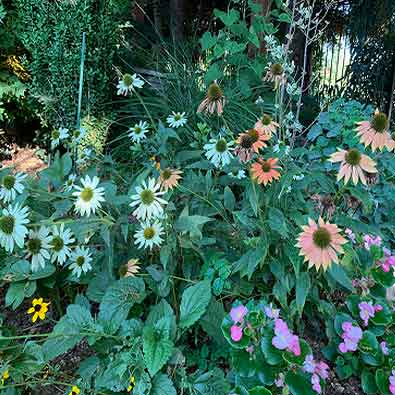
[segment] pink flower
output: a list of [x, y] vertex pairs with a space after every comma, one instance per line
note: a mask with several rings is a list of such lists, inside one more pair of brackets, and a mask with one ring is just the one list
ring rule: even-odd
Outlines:
[[280, 314], [280, 310], [278, 309], [273, 308], [272, 304], [271, 303], [270, 305], [264, 308], [265, 314], [267, 318], [274, 319], [278, 319]]
[[373, 306], [373, 304], [370, 300], [370, 302], [361, 302], [358, 306], [360, 310], [359, 314], [364, 323], [365, 326], [368, 326], [369, 319], [374, 317], [376, 312], [382, 311], [383, 307], [380, 304]]
[[245, 306], [241, 305], [232, 308], [230, 312], [230, 316], [233, 322], [236, 323], [242, 323], [244, 319], [248, 312], [248, 310]]
[[301, 353], [300, 345], [298, 336], [292, 334], [289, 329], [286, 323], [281, 319], [276, 319], [275, 324], [274, 331], [275, 335], [272, 340], [272, 345], [276, 348], [280, 350], [284, 350], [286, 349], [293, 354], [298, 357]]
[[351, 322], [344, 322], [342, 325], [343, 332], [342, 336], [343, 342], [339, 344], [339, 348], [340, 352], [345, 353], [351, 351], [356, 351], [358, 346], [359, 341], [362, 339], [363, 333], [361, 329], [357, 326], [353, 326]]
[[279, 373], [279, 375], [277, 379], [275, 379], [275, 383], [276, 387], [281, 388], [283, 388], [285, 385], [285, 377], [283, 373]]
[[321, 361], [317, 364], [316, 371], [316, 372], [322, 379], [326, 380], [329, 376], [329, 367], [325, 362]]
[[376, 246], [381, 246], [382, 240], [380, 236], [373, 237], [373, 236], [366, 234], [368, 235], [364, 235], [363, 239], [364, 241], [364, 245], [365, 249], [369, 251], [371, 247], [371, 246], [375, 245]]
[[312, 374], [315, 372], [317, 365], [314, 359], [313, 355], [310, 355], [306, 356], [303, 366], [303, 370], [307, 372]]
[[390, 383], [389, 388], [389, 392], [390, 390], [391, 394], [395, 394], [395, 370], [392, 370], [392, 374], [389, 378]]
[[314, 373], [311, 379], [312, 387], [314, 391], [320, 394], [321, 394], [322, 388], [321, 389], [320, 379], [318, 375]]
[[348, 228], [346, 229], [345, 230], [345, 235], [346, 233], [350, 241], [354, 244], [356, 241], [356, 237], [352, 230]]
[[243, 330], [240, 326], [234, 325], [233, 325], [230, 330], [231, 332], [231, 339], [235, 342], [239, 342], [241, 339], [243, 335]]
[[381, 349], [383, 353], [385, 356], [389, 354], [389, 350], [386, 342], [384, 341], [383, 340], [380, 344]]
[[395, 268], [395, 256], [387, 256], [384, 262], [382, 262], [381, 266], [384, 272], [389, 272], [391, 268]]

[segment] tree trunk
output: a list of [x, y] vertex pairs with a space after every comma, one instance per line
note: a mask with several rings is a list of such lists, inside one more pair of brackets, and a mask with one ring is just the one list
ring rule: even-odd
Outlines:
[[182, 41], [184, 37], [184, 32], [185, 10], [185, 0], [171, 0], [170, 5], [172, 30], [174, 38], [177, 42]]

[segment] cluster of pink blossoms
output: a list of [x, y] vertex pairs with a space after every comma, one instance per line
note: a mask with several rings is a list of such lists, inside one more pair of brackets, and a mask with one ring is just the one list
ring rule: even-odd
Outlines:
[[325, 362], [321, 361], [315, 361], [313, 355], [308, 355], [305, 359], [303, 366], [304, 371], [312, 374], [311, 381], [313, 390], [318, 393], [321, 394], [322, 391], [320, 379], [326, 380], [329, 376], [329, 366]]
[[298, 336], [293, 334], [289, 329], [285, 321], [281, 319], [276, 319], [275, 324], [274, 331], [275, 335], [272, 340], [272, 345], [276, 348], [280, 350], [286, 350], [292, 353], [296, 356], [299, 356], [301, 353], [300, 344]]
[[344, 322], [342, 325], [343, 332], [342, 336], [343, 342], [339, 344], [339, 348], [340, 352], [345, 353], [349, 352], [349, 351], [353, 352], [357, 350], [358, 344], [362, 338], [363, 334], [362, 330], [357, 326], [353, 326], [351, 322]]
[[390, 377], [389, 378], [389, 382], [390, 382], [389, 386], [389, 390], [391, 394], [395, 394], [395, 370], [392, 370], [392, 373]]
[[383, 248], [384, 254], [384, 259], [381, 263], [381, 266], [384, 272], [389, 272], [392, 267], [395, 271], [395, 256], [392, 255], [390, 250], [386, 248]]
[[372, 246], [374, 245], [379, 247], [382, 243], [382, 239], [379, 235], [375, 237], [367, 234], [363, 236], [364, 244], [365, 249], [369, 251], [371, 247]]
[[236, 342], [238, 342], [242, 339], [243, 333], [243, 329], [244, 317], [248, 314], [248, 310], [245, 306], [241, 305], [240, 306], [234, 307], [232, 308], [230, 312], [230, 316], [233, 322], [233, 324], [230, 329], [231, 335], [231, 339]]
[[364, 326], [368, 326], [369, 320], [369, 319], [374, 317], [376, 313], [383, 310], [383, 307], [379, 304], [375, 305], [370, 301], [368, 302], [362, 302], [358, 305], [360, 312], [359, 314], [364, 323]]

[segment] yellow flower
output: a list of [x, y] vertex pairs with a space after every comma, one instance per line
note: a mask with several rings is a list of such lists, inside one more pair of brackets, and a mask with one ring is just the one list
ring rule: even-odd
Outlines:
[[135, 377], [133, 376], [131, 376], [130, 380], [130, 384], [127, 389], [128, 392], [132, 392], [133, 388], [134, 390], [135, 384]]
[[32, 317], [32, 323], [36, 322], [37, 318], [40, 318], [42, 320], [44, 320], [46, 316], [47, 310], [48, 312], [48, 308], [47, 306], [51, 303], [45, 303], [43, 302], [43, 298], [38, 298], [40, 299], [33, 299], [32, 303], [32, 307], [26, 312], [29, 314], [33, 314]]
[[71, 390], [68, 395], [76, 395], [80, 394], [80, 390], [77, 386], [73, 386]]
[[9, 371], [7, 370], [3, 373], [1, 381], [1, 385], [4, 385], [6, 378], [7, 380], [10, 376], [9, 375]]

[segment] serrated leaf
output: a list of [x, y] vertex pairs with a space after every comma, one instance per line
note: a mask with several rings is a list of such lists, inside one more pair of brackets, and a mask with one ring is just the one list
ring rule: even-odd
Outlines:
[[181, 328], [187, 328], [191, 326], [204, 314], [207, 307], [210, 301], [211, 297], [211, 289], [209, 281], [202, 281], [188, 288], [183, 292], [180, 309], [181, 316], [180, 317], [180, 324], [179, 324]]
[[174, 347], [173, 343], [170, 339], [163, 337], [151, 326], [145, 326], [143, 334], [143, 345], [144, 359], [148, 370], [151, 376], [155, 375], [165, 364], [168, 360], [172, 354]]
[[172, 381], [166, 374], [159, 374], [154, 377], [154, 378], [152, 382], [152, 388], [150, 394], [151, 395], [176, 395], [176, 390]]

